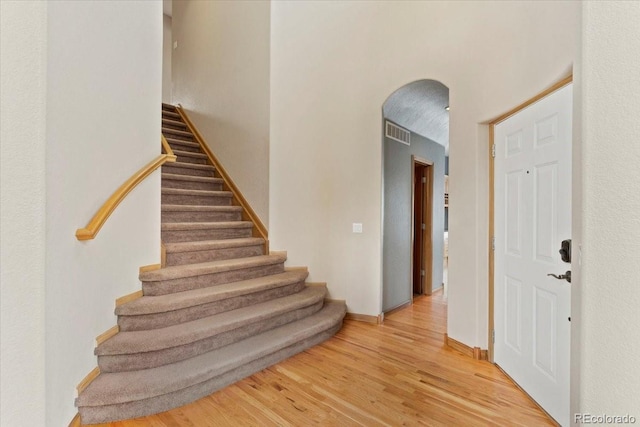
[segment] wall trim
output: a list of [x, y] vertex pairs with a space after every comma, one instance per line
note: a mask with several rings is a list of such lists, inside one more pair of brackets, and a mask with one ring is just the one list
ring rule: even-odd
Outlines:
[[308, 272], [308, 267], [306, 266], [285, 266], [284, 269], [286, 272], [291, 271], [301, 271]]
[[143, 296], [143, 292], [142, 290], [138, 290], [138, 291], [125, 295], [116, 299], [115, 304], [116, 307], [126, 303], [142, 297]]
[[379, 316], [361, 314], [357, 313], [347, 312], [344, 319], [358, 321], [367, 323], [379, 325], [383, 323], [383, 318], [384, 318], [383, 314], [377, 315]]
[[115, 335], [119, 332], [119, 327], [120, 326], [116, 325], [109, 329], [98, 336], [97, 336], [95, 340], [96, 342], [96, 346], [100, 345], [102, 343]]
[[401, 310], [412, 305], [414, 301], [410, 300], [395, 307], [391, 309], [384, 311], [384, 315], [387, 316], [393, 313]]
[[157, 270], [162, 268], [162, 265], [160, 264], [153, 264], [149, 265], [141, 266], [139, 269], [139, 273], [140, 273]]
[[444, 339], [445, 345], [467, 356], [477, 360], [488, 361], [488, 350], [484, 350], [477, 347], [471, 347], [461, 342], [449, 337], [447, 333], [444, 333]]
[[96, 366], [93, 370], [88, 373], [85, 377], [76, 387], [77, 392], [77, 396], [84, 391], [91, 382], [97, 378], [100, 373], [100, 369]]

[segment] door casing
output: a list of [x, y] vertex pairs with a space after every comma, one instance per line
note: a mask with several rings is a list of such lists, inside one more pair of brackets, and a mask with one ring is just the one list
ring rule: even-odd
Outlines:
[[[434, 164], [432, 161], [412, 155], [412, 176], [411, 181], [412, 185], [411, 232], [412, 251], [411, 252], [411, 299], [413, 301], [416, 266], [420, 265], [424, 266], [425, 274], [422, 281], [422, 293], [426, 295], [431, 295], [433, 286], [433, 241], [432, 236], [433, 224], [433, 200]], [[416, 168], [424, 168], [425, 172], [426, 181], [423, 187], [422, 196], [424, 201], [422, 212], [422, 217], [425, 224], [425, 228], [422, 232], [422, 248], [421, 248], [422, 260], [415, 260], [416, 246], [419, 242], [415, 240], [416, 227], [422, 227], [415, 219], [416, 205], [419, 201], [416, 200]]]
[[489, 124], [489, 142], [488, 146], [489, 166], [489, 237], [488, 245], [489, 259], [488, 277], [489, 287], [488, 291], [489, 295], [488, 348], [488, 360], [494, 364], [494, 342], [493, 342], [495, 323], [494, 314], [495, 307], [494, 296], [494, 288], [495, 272], [494, 268], [495, 260], [494, 246], [495, 226], [494, 222], [495, 218], [494, 206], [495, 198], [495, 178], [494, 173], [495, 167], [493, 154], [493, 150], [495, 135], [495, 126], [515, 114], [541, 99], [563, 87], [573, 82], [573, 74], [556, 83], [547, 89], [493, 120]]

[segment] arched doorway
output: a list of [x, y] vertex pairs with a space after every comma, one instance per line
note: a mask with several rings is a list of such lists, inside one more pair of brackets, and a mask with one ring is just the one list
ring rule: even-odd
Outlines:
[[445, 212], [445, 165], [448, 153], [449, 129], [449, 89], [436, 80], [418, 80], [403, 86], [391, 94], [383, 105], [383, 236], [382, 311], [387, 313], [412, 302], [414, 295], [429, 294], [443, 287]]

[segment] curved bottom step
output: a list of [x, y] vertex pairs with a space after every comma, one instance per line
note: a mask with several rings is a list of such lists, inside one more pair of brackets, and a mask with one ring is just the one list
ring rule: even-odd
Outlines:
[[139, 371], [101, 375], [85, 389], [76, 401], [83, 424], [95, 424], [127, 419], [159, 413], [194, 401], [328, 339], [341, 328], [346, 309], [345, 304], [332, 302], [325, 305], [322, 310], [311, 316], [188, 360], [165, 366]]

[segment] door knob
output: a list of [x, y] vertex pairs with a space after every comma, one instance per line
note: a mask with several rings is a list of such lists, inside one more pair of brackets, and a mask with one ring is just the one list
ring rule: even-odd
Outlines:
[[547, 274], [547, 276], [551, 276], [559, 280], [565, 280], [570, 283], [571, 283], [571, 272], [570, 270], [563, 274], [559, 275], [553, 274]]

